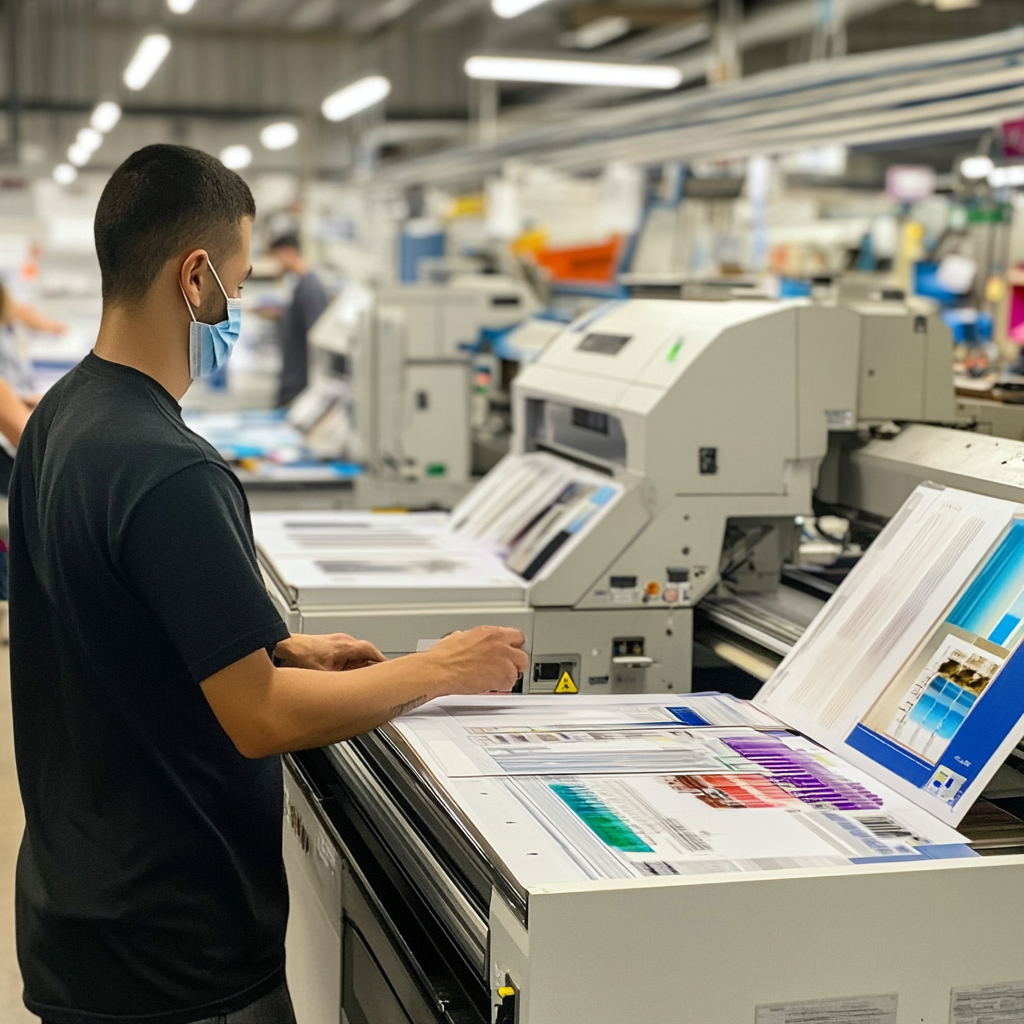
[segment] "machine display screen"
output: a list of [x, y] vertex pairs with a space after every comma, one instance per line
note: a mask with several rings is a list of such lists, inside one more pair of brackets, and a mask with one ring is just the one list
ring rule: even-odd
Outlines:
[[631, 340], [631, 336], [596, 333], [590, 333], [585, 336], [578, 346], [578, 350], [611, 355], [617, 355], [627, 343]]
[[572, 423], [575, 427], [607, 435], [609, 431], [609, 422], [607, 414], [583, 408], [573, 407], [572, 412]]

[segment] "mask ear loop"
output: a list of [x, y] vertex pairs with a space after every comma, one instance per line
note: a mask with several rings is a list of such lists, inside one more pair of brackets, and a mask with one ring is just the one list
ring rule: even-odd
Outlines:
[[[216, 280], [226, 300], [231, 301], [225, 290], [220, 278], [208, 257], [208, 265]], [[198, 322], [192, 306], [185, 293], [179, 281], [179, 287], [193, 322]]]
[[226, 301], [231, 301], [216, 271], [208, 257], [208, 265], [216, 280], [224, 296]]

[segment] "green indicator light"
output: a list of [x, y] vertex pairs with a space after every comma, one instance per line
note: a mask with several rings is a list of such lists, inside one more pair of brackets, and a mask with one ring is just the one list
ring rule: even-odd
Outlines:
[[669, 351], [667, 357], [667, 361], [670, 363], [674, 362], [682, 348], [684, 343], [684, 338], [679, 338], [672, 346]]

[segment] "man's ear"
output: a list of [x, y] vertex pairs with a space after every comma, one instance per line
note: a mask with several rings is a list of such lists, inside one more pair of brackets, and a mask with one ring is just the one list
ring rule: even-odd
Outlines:
[[184, 294], [187, 301], [193, 308], [198, 309], [201, 304], [203, 287], [209, 266], [209, 257], [207, 251], [203, 249], [196, 249], [188, 254], [183, 261], [179, 274], [179, 285]]

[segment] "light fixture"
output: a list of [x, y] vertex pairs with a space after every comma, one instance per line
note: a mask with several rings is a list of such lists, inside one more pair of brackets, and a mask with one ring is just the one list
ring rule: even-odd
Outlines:
[[67, 152], [67, 156], [70, 163], [76, 167], [83, 167], [89, 160], [93, 153], [85, 147], [76, 142], [71, 145]]
[[61, 163], [56, 166], [52, 172], [53, 180], [58, 184], [63, 186], [72, 184], [76, 179], [78, 174], [77, 168], [68, 163]]
[[196, 0], [167, 0], [167, 6], [172, 13], [182, 15], [187, 13], [195, 6]]
[[114, 101], [103, 101], [97, 105], [92, 114], [90, 120], [91, 126], [101, 132], [106, 133], [112, 130], [120, 120], [122, 112], [120, 106]]
[[548, 1], [546, 0], [492, 0], [491, 6], [494, 13], [500, 17], [508, 19], [516, 17]]
[[609, 15], [594, 19], [578, 28], [561, 34], [558, 40], [563, 44], [577, 49], [588, 50], [597, 49], [629, 33], [633, 26], [628, 18], [620, 15]]
[[344, 120], [353, 116], [384, 100], [391, 92], [391, 83], [387, 78], [377, 75], [366, 77], [353, 83], [330, 95], [323, 101], [321, 109], [325, 118], [335, 122]]
[[145, 37], [140, 43], [123, 74], [123, 81], [128, 88], [134, 91], [139, 91], [147, 85], [170, 51], [171, 47], [170, 39], [165, 34], [155, 33]]
[[289, 121], [273, 123], [265, 126], [260, 133], [260, 140], [262, 145], [269, 150], [282, 150], [288, 148], [297, 142], [299, 134], [297, 126]]
[[478, 55], [467, 59], [463, 68], [469, 77], [476, 79], [543, 83], [623, 87], [649, 89], [674, 89], [683, 81], [682, 72], [676, 67], [665, 65], [632, 65], [580, 60]]
[[977, 181], [987, 178], [994, 169], [994, 162], [989, 156], [981, 154], [964, 157], [959, 164], [960, 174], [969, 181]]
[[90, 153], [92, 153], [99, 149], [103, 141], [103, 135], [96, 129], [92, 127], [84, 127], [77, 132], [76, 140], [76, 144]]
[[993, 168], [988, 177], [988, 182], [993, 188], [1012, 187], [1024, 186], [1024, 164], [1013, 165]]
[[221, 151], [220, 155], [220, 159], [224, 166], [232, 170], [240, 170], [249, 166], [252, 161], [253, 154], [250, 148], [243, 144], [230, 145]]

